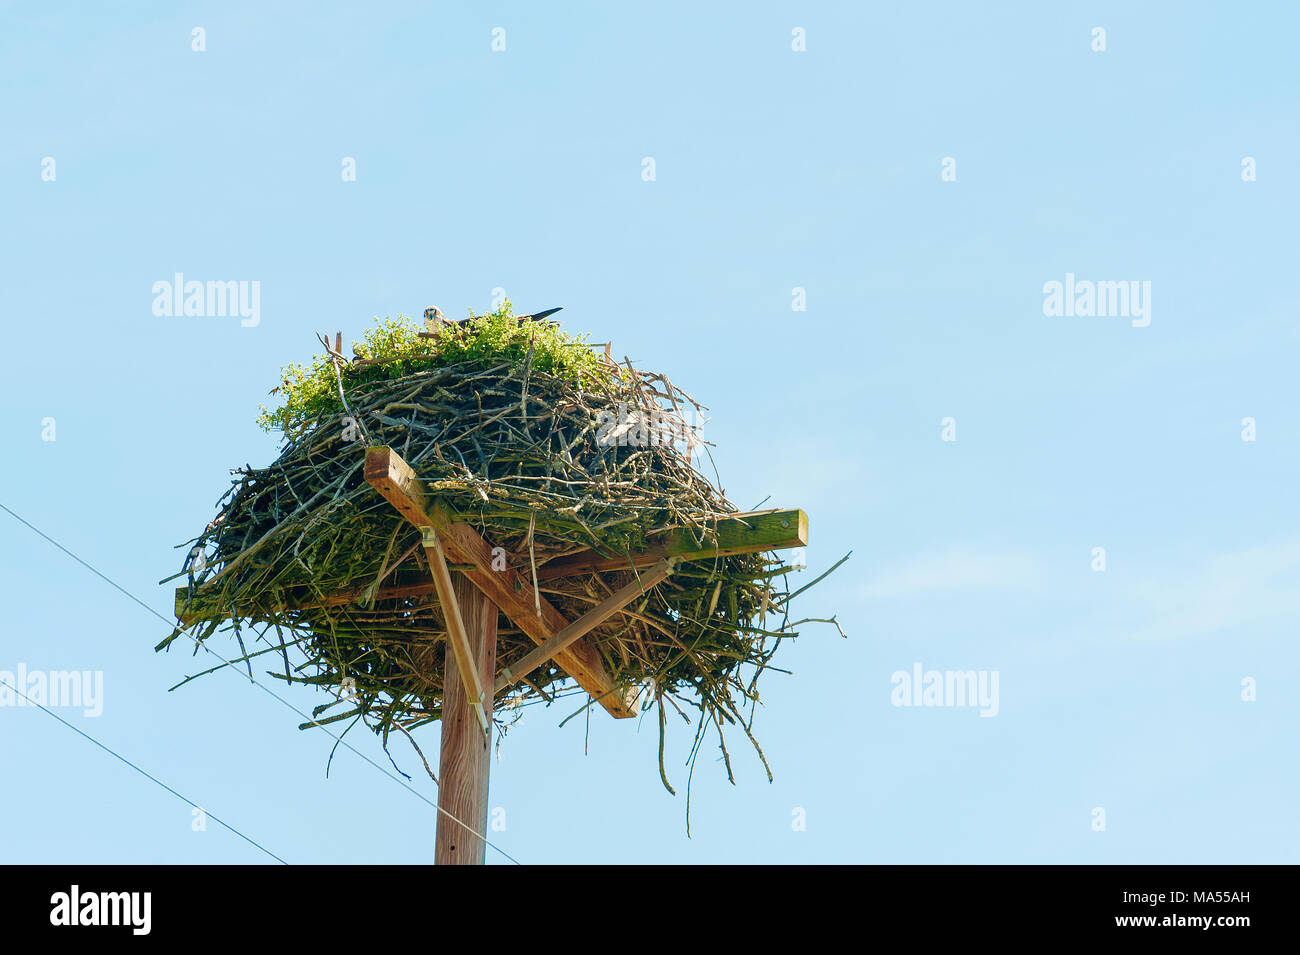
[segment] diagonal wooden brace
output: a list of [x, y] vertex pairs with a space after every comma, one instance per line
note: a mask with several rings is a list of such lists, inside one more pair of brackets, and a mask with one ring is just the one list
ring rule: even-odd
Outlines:
[[468, 700], [476, 713], [481, 727], [486, 734], [490, 731], [483, 709], [484, 691], [479, 678], [478, 668], [455, 594], [444, 551], [434, 528], [425, 526], [422, 530], [424, 548], [435, 583], [449, 638]]
[[[492, 601], [517, 627], [540, 645], [568, 626], [569, 622], [552, 604], [535, 591], [530, 581], [513, 569], [493, 570], [492, 549], [470, 525], [454, 520], [446, 508], [428, 499], [422, 484], [408, 464], [390, 447], [371, 447], [366, 449], [364, 478], [417, 528], [433, 527], [448, 559], [475, 568], [464, 570], [465, 577]], [[637, 688], [616, 684], [605, 667], [599, 652], [591, 643], [581, 639], [555, 654], [555, 662], [615, 718], [635, 717]]]
[[668, 558], [660, 562], [623, 587], [510, 666], [504, 668], [496, 681], [494, 691], [496, 694], [525, 677], [536, 668], [550, 659], [668, 576], [676, 566], [677, 558]]

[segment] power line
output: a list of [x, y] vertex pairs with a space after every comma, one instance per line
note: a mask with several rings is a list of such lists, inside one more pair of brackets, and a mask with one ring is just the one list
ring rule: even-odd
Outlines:
[[[318, 724], [319, 728], [341, 745], [375, 769], [460, 826], [515, 865], [523, 865], [517, 859], [487, 839], [485, 835], [434, 802], [406, 782], [366, 756], [345, 740], [325, 727]], [[79, 556], [0, 502], [0, 508], [41, 537], [124, 595], [161, 620], [169, 626], [175, 627], [175, 623], [115, 582]], [[316, 723], [315, 719], [302, 711], [256, 679], [233, 669], [234, 661], [227, 660], [186, 631], [182, 631], [200, 649], [222, 661], [222, 668], [229, 667], [243, 680], [247, 680], [309, 722]]]
[[37, 707], [58, 721], [141, 774], [186, 803], [199, 810], [207, 817], [212, 819], [231, 832], [284, 865], [289, 865], [286, 861], [257, 842], [186, 797], [162, 781], [101, 742], [67, 721], [43, 705], [31, 699], [26, 693], [6, 681], [0, 681], [0, 685], [8, 686], [25, 699], [29, 704]]

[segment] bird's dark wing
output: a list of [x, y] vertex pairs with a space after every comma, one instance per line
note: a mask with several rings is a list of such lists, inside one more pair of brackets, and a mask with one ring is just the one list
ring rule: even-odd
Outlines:
[[536, 321], [541, 321], [563, 309], [561, 307], [556, 307], [524, 317]]

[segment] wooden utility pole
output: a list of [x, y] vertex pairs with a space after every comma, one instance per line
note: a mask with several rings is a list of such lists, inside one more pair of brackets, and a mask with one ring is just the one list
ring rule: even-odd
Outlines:
[[[487, 844], [479, 834], [486, 835], [488, 815], [488, 789], [491, 748], [492, 693], [483, 696], [482, 709], [489, 730], [485, 731], [468, 699], [455, 654], [449, 646], [445, 664], [442, 709], [435, 861], [439, 865], [484, 865]], [[462, 574], [456, 574], [453, 587], [472, 656], [477, 666], [479, 685], [493, 686], [499, 610], [493, 603]]]

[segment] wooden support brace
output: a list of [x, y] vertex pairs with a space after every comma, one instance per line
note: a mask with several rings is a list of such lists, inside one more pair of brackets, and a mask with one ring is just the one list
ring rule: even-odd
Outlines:
[[590, 550], [554, 559], [538, 568], [538, 581], [578, 574], [648, 566], [665, 557], [675, 557], [689, 561], [711, 559], [715, 557], [807, 546], [808, 539], [808, 521], [806, 513], [798, 509], [771, 509], [730, 515], [705, 529], [703, 545], [684, 527], [662, 534], [646, 548], [630, 556], [609, 556]]
[[[535, 592], [530, 580], [511, 568], [499, 571], [492, 570], [492, 548], [467, 524], [455, 521], [444, 506], [429, 501], [422, 485], [408, 464], [390, 447], [366, 448], [365, 479], [417, 528], [433, 527], [450, 560], [476, 568], [464, 571], [465, 577], [487, 596], [513, 623], [536, 643], [543, 644], [570, 623], [550, 602]], [[588, 641], [580, 640], [555, 654], [554, 661], [615, 718], [635, 717], [637, 688], [617, 685], [609, 675], [597, 650]]]
[[539, 666], [543, 664], [669, 575], [677, 563], [677, 558], [670, 558], [661, 561], [648, 571], [641, 574], [638, 579], [630, 582], [509, 667], [505, 667], [497, 678], [493, 692], [497, 693], [522, 679]]
[[479, 678], [478, 668], [454, 590], [451, 576], [442, 546], [433, 528], [425, 527], [423, 531], [423, 544], [437, 590], [449, 639], [464, 686], [466, 699], [477, 714], [480, 725], [485, 734], [490, 732], [484, 712], [484, 691]]

